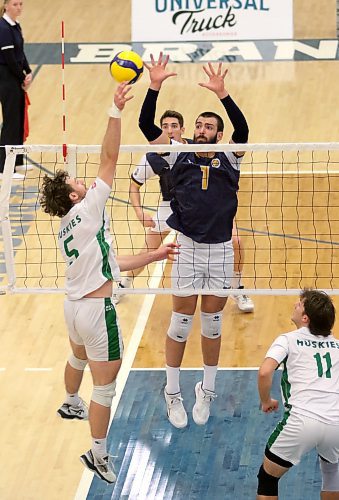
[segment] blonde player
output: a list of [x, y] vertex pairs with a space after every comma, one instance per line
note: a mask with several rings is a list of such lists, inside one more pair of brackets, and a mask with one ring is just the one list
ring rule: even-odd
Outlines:
[[307, 289], [300, 293], [300, 300], [295, 304], [292, 319], [298, 330], [281, 335], [273, 342], [259, 371], [258, 388], [263, 412], [267, 413], [278, 410], [278, 401], [272, 398], [270, 394], [273, 374], [279, 365], [283, 365], [283, 374], [281, 380], [281, 386], [285, 412], [283, 418], [269, 438], [266, 446], [264, 461], [258, 473], [258, 482], [257, 499], [278, 499], [278, 484], [280, 477], [294, 465], [299, 463], [303, 455], [314, 448], [317, 450], [322, 476], [322, 486], [321, 499], [326, 500], [339, 499], [339, 342], [331, 333], [335, 318], [335, 310], [331, 299], [324, 292]]
[[125, 271], [171, 256], [177, 251], [174, 244], [163, 246], [153, 252], [135, 256], [115, 257], [112, 247], [112, 240], [109, 230], [110, 222], [105, 210], [105, 205], [110, 194], [119, 152], [121, 129], [121, 113], [127, 101], [131, 99], [128, 95], [130, 87], [122, 82], [114, 95], [114, 104], [109, 110], [109, 120], [102, 146], [99, 171], [96, 180], [88, 190], [80, 179], [70, 178], [65, 171], [59, 170], [54, 178], [44, 177], [41, 204], [44, 212], [61, 217], [60, 230], [58, 236], [58, 243], [66, 264], [66, 295], [64, 310], [72, 352], [65, 369], [65, 382], [67, 397], [58, 412], [65, 419], [86, 419], [88, 412], [86, 406], [78, 394], [85, 367], [88, 361], [94, 384], [89, 411], [89, 420], [92, 438], [92, 448], [80, 457], [84, 465], [102, 479], [111, 484], [117, 479], [108, 455], [106, 439], [112, 401], [115, 394], [116, 377], [120, 368], [123, 349], [123, 343], [115, 309], [111, 299], [113, 280], [120, 280], [120, 270]]

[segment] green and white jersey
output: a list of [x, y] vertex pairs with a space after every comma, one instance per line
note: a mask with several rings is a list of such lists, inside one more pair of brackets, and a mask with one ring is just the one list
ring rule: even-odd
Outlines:
[[110, 233], [110, 220], [105, 211], [105, 205], [111, 191], [110, 187], [100, 178], [97, 178], [87, 192], [85, 197], [81, 202], [74, 205], [67, 215], [62, 218], [58, 238], [58, 244], [66, 264], [66, 291], [69, 300], [77, 300], [94, 291], [104, 284], [108, 280], [120, 280], [120, 272], [112, 246], [112, 239]]
[[339, 425], [339, 341], [332, 336], [325, 337], [312, 335], [308, 328], [304, 327], [289, 333], [281, 335], [273, 342], [265, 357], [274, 358], [278, 363], [282, 363], [283, 369], [281, 384], [282, 396], [286, 409], [329, 424]]

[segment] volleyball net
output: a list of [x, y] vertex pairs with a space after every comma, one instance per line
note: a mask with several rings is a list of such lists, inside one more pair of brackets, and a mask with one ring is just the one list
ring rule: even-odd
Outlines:
[[[310, 144], [252, 144], [240, 146], [246, 153], [242, 163], [238, 197], [239, 205], [235, 221], [237, 234], [245, 249], [242, 276], [246, 294], [295, 294], [305, 286], [327, 290], [332, 294], [339, 294], [339, 143], [314, 143]], [[8, 147], [5, 170], [1, 180], [0, 193], [1, 238], [0, 243], [0, 288], [1, 292], [26, 293], [53, 293], [64, 292], [65, 266], [57, 245], [57, 237], [60, 220], [49, 216], [42, 211], [39, 204], [39, 195], [44, 175], [53, 175], [59, 169], [66, 168], [70, 175], [85, 180], [88, 187], [96, 177], [99, 168], [100, 146], [68, 146], [67, 164], [64, 163], [62, 146], [31, 145], [23, 147]], [[147, 229], [140, 223], [129, 200], [129, 188], [131, 175], [145, 153], [150, 151], [163, 152], [164, 146], [121, 146], [115, 181], [106, 207], [112, 221], [111, 230], [116, 254], [138, 254], [145, 245]], [[171, 265], [165, 262], [160, 266], [148, 265], [134, 281], [129, 293], [171, 293]], [[141, 204], [146, 212], [154, 216], [162, 199], [159, 188], [159, 178], [155, 175], [140, 188]], [[239, 151], [239, 145], [214, 145], [178, 145], [167, 147], [173, 151]], [[24, 153], [25, 161], [33, 166], [22, 180], [12, 179], [16, 154]], [[198, 208], [200, 210], [217, 210], [218, 206]], [[157, 280], [154, 288], [155, 272]], [[191, 293], [201, 293], [200, 289]]]

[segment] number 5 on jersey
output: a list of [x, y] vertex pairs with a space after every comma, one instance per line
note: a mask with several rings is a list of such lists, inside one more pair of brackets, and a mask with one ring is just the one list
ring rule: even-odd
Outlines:
[[79, 253], [77, 249], [76, 248], [72, 249], [69, 248], [69, 243], [74, 239], [72, 234], [64, 241], [64, 247], [66, 255], [70, 258], [75, 257], [75, 259], [77, 259], [79, 255]]

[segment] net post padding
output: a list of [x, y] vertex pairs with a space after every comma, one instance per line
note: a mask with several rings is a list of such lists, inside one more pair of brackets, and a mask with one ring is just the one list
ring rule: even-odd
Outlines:
[[3, 175], [0, 192], [0, 214], [1, 228], [3, 243], [3, 248], [7, 280], [7, 285], [1, 288], [2, 291], [11, 291], [14, 289], [16, 280], [13, 241], [12, 231], [9, 214], [9, 204], [11, 191], [12, 177], [15, 166], [16, 154], [22, 152], [22, 148], [17, 148], [9, 146], [6, 146], [6, 156]]

